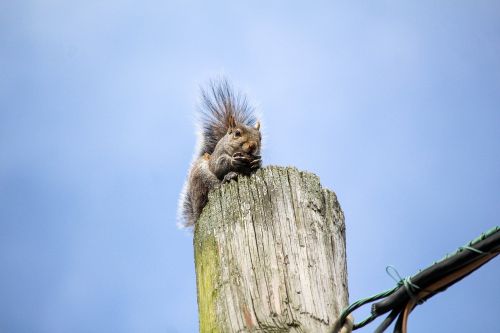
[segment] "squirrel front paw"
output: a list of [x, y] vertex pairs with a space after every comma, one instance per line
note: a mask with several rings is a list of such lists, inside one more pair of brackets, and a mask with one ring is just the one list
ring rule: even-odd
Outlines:
[[233, 154], [231, 160], [231, 165], [236, 169], [240, 169], [240, 168], [248, 166], [251, 162], [250, 158], [246, 155], [240, 152], [237, 152]]
[[242, 169], [242, 168], [246, 169], [250, 168], [252, 170], [258, 169], [261, 165], [262, 163], [261, 156], [257, 155], [252, 155], [244, 154], [240, 152], [235, 152], [232, 157], [231, 164], [234, 168], [238, 169]]
[[255, 156], [254, 155], [255, 159], [251, 161], [250, 166], [252, 170], [254, 170], [259, 169], [262, 165], [262, 161], [261, 156]]
[[228, 173], [224, 176], [224, 177], [222, 181], [223, 185], [225, 183], [231, 182], [230, 181], [237, 178], [239, 173], [232, 171]]

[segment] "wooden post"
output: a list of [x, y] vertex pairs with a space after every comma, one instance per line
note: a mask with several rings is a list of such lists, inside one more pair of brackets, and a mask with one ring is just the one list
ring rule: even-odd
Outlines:
[[197, 278], [200, 332], [217, 332], [221, 333], [242, 332], [330, 332], [339, 314], [348, 304], [344, 216], [334, 193], [321, 187], [318, 176], [292, 168], [265, 167], [250, 177], [241, 177], [212, 191], [209, 196], [209, 201], [196, 225], [194, 235], [195, 262]]

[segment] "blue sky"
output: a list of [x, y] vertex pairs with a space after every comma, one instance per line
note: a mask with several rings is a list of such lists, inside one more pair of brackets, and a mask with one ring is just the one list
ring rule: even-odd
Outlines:
[[[194, 117], [199, 85], [216, 75], [225, 74], [246, 93], [262, 115], [265, 164], [290, 165], [318, 174], [324, 186], [336, 192], [346, 215], [350, 302], [394, 286], [384, 267], [392, 263], [403, 276], [413, 274], [498, 223], [500, 192], [500, 5], [493, 1], [411, 1], [310, 2], [132, 1], [89, 1], [1, 1], [0, 8], [0, 331], [4, 332], [194, 332], [198, 329], [194, 267], [191, 234], [176, 229], [176, 205], [196, 143]], [[498, 330], [500, 266], [497, 259], [468, 278], [416, 309], [409, 320], [411, 332], [462, 332]], [[373, 332], [373, 325], [359, 332]]]

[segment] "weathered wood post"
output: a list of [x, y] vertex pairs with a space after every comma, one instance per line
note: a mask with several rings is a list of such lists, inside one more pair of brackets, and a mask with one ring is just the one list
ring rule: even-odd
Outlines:
[[348, 305], [344, 215], [334, 193], [321, 187], [318, 177], [294, 168], [266, 167], [250, 177], [242, 177], [211, 192], [208, 203], [195, 227], [194, 240], [199, 312], [200, 332], [230, 333], [235, 332], [329, 332], [342, 309]]

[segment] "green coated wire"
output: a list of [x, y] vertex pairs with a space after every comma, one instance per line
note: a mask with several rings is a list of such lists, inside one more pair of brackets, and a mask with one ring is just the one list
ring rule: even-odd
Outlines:
[[[343, 323], [349, 314], [360, 307], [366, 304], [386, 297], [390, 295], [396, 291], [399, 287], [399, 285], [395, 287], [379, 293], [367, 298], [361, 299], [353, 303], [342, 312], [339, 318], [339, 322]], [[353, 326], [353, 330], [364, 326], [374, 320], [377, 316], [371, 315]]]
[[[345, 309], [344, 309], [339, 317], [339, 322], [344, 323], [348, 315], [360, 307], [366, 304], [386, 297], [392, 294], [402, 286], [408, 283], [413, 287], [411, 283], [411, 277], [404, 279], [400, 279], [395, 287], [369, 297], [361, 299], [353, 303]], [[483, 233], [478, 237], [472, 240], [464, 246], [460, 247], [454, 252], [445, 256], [445, 257], [440, 260], [433, 263], [430, 267], [464, 250], [476, 250], [472, 246], [481, 241], [485, 239], [495, 233], [500, 231], [500, 226], [496, 226], [487, 231]], [[378, 315], [372, 314], [360, 322], [353, 325], [353, 330], [363, 327], [378, 317]]]
[[433, 263], [433, 265], [441, 262], [445, 260], [466, 249], [471, 251], [472, 246], [481, 241], [485, 239], [495, 233], [500, 231], [500, 226], [496, 226], [483, 233], [479, 236], [463, 246], [458, 248], [458, 249], [450, 254], [448, 254], [441, 259]]

